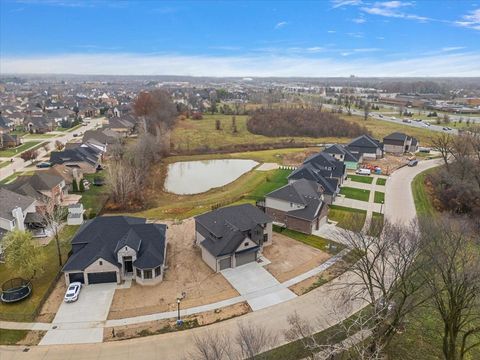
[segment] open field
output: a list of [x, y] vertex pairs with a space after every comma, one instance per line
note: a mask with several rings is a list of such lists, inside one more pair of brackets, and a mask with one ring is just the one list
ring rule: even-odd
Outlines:
[[340, 194], [345, 195], [346, 198], [349, 198], [357, 200], [364, 201], [368, 202], [370, 194], [369, 190], [355, 188], [345, 187], [341, 187]]
[[280, 283], [291, 279], [310, 270], [326, 261], [331, 255], [314, 247], [306, 245], [285, 235], [273, 232], [272, 245], [264, 247], [263, 254], [272, 263], [265, 267]]
[[[317, 138], [299, 137], [269, 137], [250, 133], [246, 127], [248, 116], [244, 115], [240, 115], [236, 116], [237, 133], [233, 133], [231, 128], [232, 116], [228, 115], [211, 115], [205, 114], [202, 120], [193, 120], [191, 119], [179, 120], [172, 134], [171, 138], [175, 151], [188, 151], [214, 149], [236, 145], [257, 144], [267, 144], [304, 143], [313, 144], [340, 143], [346, 143], [352, 139], [348, 138], [328, 137]], [[365, 120], [358, 116], [340, 115], [347, 121], [367, 127], [374, 137], [380, 139], [389, 134], [396, 131], [400, 131], [416, 137], [424, 145], [430, 143], [430, 139], [433, 134], [429, 129], [415, 128], [406, 125], [398, 124], [372, 119]], [[216, 130], [216, 122], [218, 119], [221, 124], [221, 130]]]
[[253, 170], [243, 175], [233, 182], [222, 187], [212, 189], [204, 193], [192, 195], [180, 195], [164, 192], [163, 187], [165, 164], [161, 164], [154, 168], [152, 178], [153, 182], [150, 186], [145, 197], [148, 201], [149, 209], [135, 213], [136, 215], [156, 219], [185, 219], [205, 212], [211, 210], [212, 206], [225, 206], [233, 203], [244, 202], [254, 203], [255, 200], [259, 200], [267, 193], [286, 184], [286, 180], [289, 170], [282, 170], [260, 171]]
[[[55, 242], [53, 239], [48, 245], [39, 247], [39, 251], [45, 252], [46, 258], [42, 273], [35, 276], [32, 281], [33, 289], [31, 296], [21, 302], [10, 304], [0, 303], [0, 319], [12, 321], [33, 321], [40, 310], [39, 307], [43, 298], [48, 291], [52, 285], [55, 278], [60, 270]], [[60, 235], [61, 249], [64, 262], [71, 247], [70, 240], [78, 228], [77, 226], [65, 226], [61, 231]], [[17, 275], [9, 270], [5, 264], [0, 264], [0, 284], [11, 278]]]
[[349, 179], [352, 181], [361, 183], [372, 184], [374, 178], [370, 176], [352, 175], [348, 175], [348, 179]]
[[27, 141], [17, 147], [3, 150], [0, 151], [0, 157], [13, 157], [19, 155], [23, 152], [32, 148], [41, 143], [40, 141]]
[[366, 211], [364, 210], [349, 208], [344, 207], [335, 205], [330, 205], [329, 209], [328, 218], [329, 220], [337, 222], [337, 226], [346, 229], [354, 231], [360, 231], [365, 223], [366, 215]]
[[[116, 289], [108, 318], [112, 319], [142, 315], [175, 310], [177, 306], [176, 300], [181, 292], [186, 292], [186, 297], [182, 302], [182, 307], [187, 308], [215, 302], [231, 298], [240, 295], [220, 273], [216, 273], [202, 260], [200, 249], [194, 246], [194, 219], [189, 219], [179, 224], [167, 222], [169, 229], [167, 233], [167, 267], [163, 281], [156, 286], [142, 286], [133, 282], [130, 289]], [[138, 305], [141, 298], [141, 306]]]

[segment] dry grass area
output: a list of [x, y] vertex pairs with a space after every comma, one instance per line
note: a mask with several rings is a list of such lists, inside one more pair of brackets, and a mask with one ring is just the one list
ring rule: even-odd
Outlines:
[[42, 322], [52, 322], [60, 306], [63, 301], [66, 290], [65, 277], [61, 276], [47, 300], [42, 307], [40, 312], [35, 321]]
[[46, 331], [37, 331], [31, 330], [33, 331], [28, 331], [26, 336], [18, 342], [15, 344], [18, 345], [31, 346], [35, 346], [39, 344], [40, 341], [46, 333]]
[[238, 296], [238, 292], [234, 289], [220, 273], [213, 272], [202, 260], [200, 250], [194, 246], [194, 219], [190, 218], [181, 223], [165, 222], [169, 228], [167, 235], [168, 242], [167, 255], [167, 267], [164, 279], [160, 284], [152, 286], [143, 286], [133, 283], [130, 289], [117, 289], [115, 293], [108, 318], [115, 319], [150, 314], [160, 312], [172, 311], [176, 309], [176, 299], [182, 292], [186, 292], [186, 297], [182, 302], [182, 307], [187, 308], [216, 302]]
[[[113, 337], [113, 328], [104, 328], [104, 341], [115, 341], [163, 333], [167, 332], [176, 331], [176, 321], [172, 319], [148, 322], [140, 324], [114, 327], [115, 337]], [[251, 311], [250, 308], [246, 302], [237, 304], [213, 311], [206, 312], [182, 318], [185, 323], [196, 324], [193, 326], [201, 326], [243, 315]]]
[[307, 245], [278, 233], [274, 232], [272, 245], [265, 247], [262, 254], [272, 263], [264, 267], [280, 282], [284, 282], [308, 271], [326, 261], [331, 256], [320, 250]]
[[290, 166], [294, 166], [298, 167], [299, 166], [310, 156], [319, 152], [320, 150], [317, 148], [307, 148], [303, 151], [294, 153], [286, 154], [283, 158], [283, 165]]

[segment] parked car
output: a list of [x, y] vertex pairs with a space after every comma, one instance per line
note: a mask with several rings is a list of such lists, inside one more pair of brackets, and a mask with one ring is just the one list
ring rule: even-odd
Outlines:
[[385, 117], [381, 114], [379, 114], [379, 117], [381, 118]]
[[413, 167], [417, 165], [418, 164], [418, 160], [412, 160], [408, 162], [408, 166], [410, 167]]
[[361, 175], [371, 175], [371, 170], [369, 169], [361, 168], [356, 170], [356, 174]]
[[441, 128], [445, 131], [449, 131], [449, 129], [450, 128], [446, 127]]
[[67, 289], [66, 293], [65, 294], [64, 301], [68, 303], [69, 302], [73, 302], [78, 300], [78, 298], [82, 285], [80, 282], [72, 282]]
[[74, 133], [73, 136], [73, 137], [77, 137], [80, 135], [78, 133]]
[[407, 123], [411, 123], [411, 120], [409, 119], [403, 119], [402, 122]]
[[424, 122], [424, 126], [426, 127], [430, 127], [432, 125], [430, 123], [426, 122]]
[[49, 162], [41, 162], [35, 165], [37, 166], [35, 167], [40, 168], [47, 168], [51, 167], [51, 163]]

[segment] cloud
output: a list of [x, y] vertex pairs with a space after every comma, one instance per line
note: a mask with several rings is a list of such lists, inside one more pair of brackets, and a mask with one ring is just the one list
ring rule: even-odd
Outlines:
[[332, 34], [335, 33], [337, 32], [334, 30], [329, 30], [326, 32]]
[[331, 1], [333, 9], [334, 8], [338, 8], [348, 6], [357, 6], [362, 4], [362, 0], [334, 0], [332, 1]]
[[280, 29], [284, 27], [289, 23], [285, 21], [280, 21], [282, 22], [278, 22], [275, 26], [274, 29]]
[[356, 18], [352, 20], [354, 23], [361, 24], [366, 23], [366, 20], [363, 18]]
[[406, 60], [395, 60], [381, 61], [378, 57], [361, 59], [355, 58], [350, 59], [345, 51], [345, 59], [336, 57], [311, 58], [299, 55], [281, 56], [198, 56], [119, 54], [104, 53], [100, 54], [74, 54], [43, 56], [19, 57], [1, 56], [0, 65], [3, 74], [24, 74], [28, 73], [55, 74], [69, 74], [142, 75], [168, 75], [262, 77], [269, 76], [289, 77], [293, 76], [312, 77], [347, 76], [351, 74], [367, 77], [373, 76], [380, 77], [391, 76], [395, 77], [410, 76], [480, 76], [480, 53], [445, 53], [433, 56], [410, 57]]
[[91, 8], [99, 6], [104, 6], [114, 8], [119, 8], [124, 7], [128, 5], [128, 1], [124, 0], [109, 1], [105, 0], [16, 0], [16, 2], [20, 4], [35, 5], [53, 6], [75, 8]]
[[476, 30], [480, 30], [480, 8], [479, 8], [469, 12], [468, 14], [463, 16], [462, 19], [455, 22], [456, 25], [469, 28]]
[[396, 1], [389, 1], [385, 2], [376, 2], [370, 6], [366, 6], [361, 8], [362, 11], [371, 15], [376, 15], [385, 17], [398, 18], [413, 20], [424, 22], [428, 21], [433, 19], [423, 16], [420, 16], [415, 14], [405, 13], [403, 10], [403, 8], [412, 6], [414, 4], [410, 2]]
[[465, 47], [461, 46], [453, 46], [451, 47], [444, 47], [440, 50], [443, 52], [448, 52], [460, 50], [465, 49]]

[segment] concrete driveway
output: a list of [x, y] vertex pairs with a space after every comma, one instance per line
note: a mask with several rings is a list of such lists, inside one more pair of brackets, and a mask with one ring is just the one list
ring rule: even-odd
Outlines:
[[221, 271], [222, 274], [229, 282], [246, 300], [253, 311], [261, 309], [290, 300], [298, 296], [278, 282], [279, 281], [259, 264], [254, 262], [234, 268], [228, 269]]
[[[62, 303], [52, 323], [52, 327], [43, 338], [40, 342], [40, 345], [47, 345], [81, 343], [94, 343], [103, 341], [103, 328], [92, 328], [91, 322], [104, 322], [107, 318], [117, 284], [111, 283], [108, 284], [98, 284], [83, 286], [77, 301], [73, 303]], [[68, 324], [77, 323], [77, 329], [70, 329]], [[80, 323], [86, 323], [83, 329]]]

